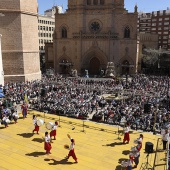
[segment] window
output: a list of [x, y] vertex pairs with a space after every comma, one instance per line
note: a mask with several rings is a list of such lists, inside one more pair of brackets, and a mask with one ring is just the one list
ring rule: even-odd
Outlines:
[[98, 0], [93, 0], [93, 4], [96, 5], [98, 5]]
[[152, 23], [152, 26], [156, 26], [156, 23]]
[[49, 37], [51, 37], [51, 34], [49, 34]]
[[164, 25], [169, 25], [169, 22], [165, 22]]
[[164, 34], [168, 34], [168, 32], [163, 32]]
[[163, 36], [163, 39], [168, 39], [168, 36]]
[[67, 30], [64, 26], [62, 29], [62, 38], [67, 38]]
[[49, 27], [49, 31], [51, 31], [51, 27]]
[[43, 26], [43, 30], [45, 31], [45, 26]]
[[91, 0], [87, 0], [87, 5], [91, 5]]
[[130, 38], [130, 30], [128, 26], [124, 29], [124, 38]]
[[162, 18], [159, 18], [159, 21], [162, 21]]
[[100, 0], [100, 5], [104, 5], [104, 0]]
[[168, 21], [170, 19], [168, 18], [164, 18], [165, 21]]
[[48, 27], [46, 27], [46, 31], [48, 31]]
[[164, 27], [164, 30], [169, 30], [169, 27]]

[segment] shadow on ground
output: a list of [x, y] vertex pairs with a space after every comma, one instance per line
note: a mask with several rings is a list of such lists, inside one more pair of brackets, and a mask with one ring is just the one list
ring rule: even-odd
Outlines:
[[68, 159], [64, 158], [64, 159], [57, 161], [59, 160], [51, 159], [46, 159], [48, 158], [44, 159], [44, 161], [54, 161], [51, 163], [47, 163], [50, 165], [65, 164], [68, 164], [66, 165], [70, 164], [70, 165], [75, 163], [71, 162], [68, 162]]
[[125, 150], [121, 152], [123, 153], [121, 154], [125, 155], [129, 155], [130, 154], [130, 150]]
[[26, 156], [30, 156], [37, 157], [42, 156], [46, 154], [45, 152], [34, 152], [25, 154]]
[[45, 141], [41, 138], [35, 138], [31, 140], [35, 142], [43, 143]]
[[122, 169], [121, 165], [117, 165], [115, 170], [122, 170]]
[[101, 146], [104, 146], [115, 147], [117, 145], [125, 145], [121, 142], [115, 142], [113, 143], [108, 144], [104, 145]]
[[24, 133], [20, 134], [16, 134], [20, 136], [21, 136], [25, 138], [30, 138], [35, 134], [31, 133]]

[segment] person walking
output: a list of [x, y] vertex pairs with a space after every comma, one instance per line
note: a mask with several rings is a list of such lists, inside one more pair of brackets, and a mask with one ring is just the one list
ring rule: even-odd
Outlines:
[[67, 135], [71, 142], [69, 149], [70, 150], [67, 157], [66, 157], [68, 160], [71, 155], [72, 157], [75, 161], [75, 163], [78, 163], [76, 155], [74, 150], [75, 146], [75, 140], [71, 138], [71, 137], [68, 133]]

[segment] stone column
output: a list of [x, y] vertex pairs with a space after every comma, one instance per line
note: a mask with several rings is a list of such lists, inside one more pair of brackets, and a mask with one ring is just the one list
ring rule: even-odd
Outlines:
[[1, 43], [1, 39], [2, 35], [0, 33], [0, 85], [3, 85], [4, 87], [4, 73], [3, 69], [2, 56]]

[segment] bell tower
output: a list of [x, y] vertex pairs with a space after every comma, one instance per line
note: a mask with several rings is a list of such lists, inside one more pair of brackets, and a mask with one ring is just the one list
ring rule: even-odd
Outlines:
[[38, 21], [37, 17], [38, 5], [37, 0], [1, 0], [0, 7], [0, 12], [5, 16], [0, 18], [0, 34], [2, 34], [2, 56], [4, 72], [4, 77], [6, 82], [11, 81], [28, 81], [37, 79], [41, 78], [38, 43]]

